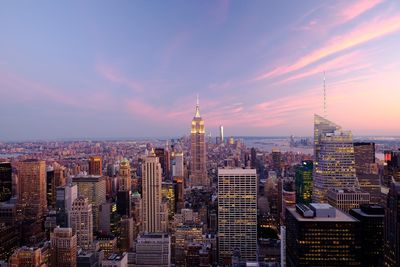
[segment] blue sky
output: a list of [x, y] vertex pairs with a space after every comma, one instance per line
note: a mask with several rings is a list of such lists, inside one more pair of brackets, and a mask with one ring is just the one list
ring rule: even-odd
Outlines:
[[400, 81], [400, 2], [376, 0], [359, 1], [216, 1], [4, 1], [0, 3], [0, 126], [0, 140], [47, 138], [177, 136], [188, 133], [196, 99], [196, 93], [200, 95], [201, 112], [208, 130], [216, 135], [218, 125], [223, 124], [227, 135], [312, 135], [313, 113], [323, 113], [322, 78], [326, 70], [328, 105], [328, 117], [356, 134], [398, 135], [400, 131], [399, 117]]

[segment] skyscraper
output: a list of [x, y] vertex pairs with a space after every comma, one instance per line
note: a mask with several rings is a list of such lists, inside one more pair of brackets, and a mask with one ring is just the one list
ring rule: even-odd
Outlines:
[[384, 151], [384, 161], [385, 159], [384, 166], [384, 181], [387, 186], [389, 186], [392, 181], [400, 182], [400, 150], [396, 150], [398, 151]]
[[255, 169], [218, 169], [218, 207], [219, 251], [219, 261], [221, 265], [230, 265], [231, 258], [234, 251], [239, 251], [241, 259], [245, 261], [253, 261], [257, 259], [257, 177]]
[[130, 165], [129, 161], [125, 159], [125, 160], [121, 161], [120, 165], [118, 181], [118, 186], [119, 186], [117, 194], [117, 210], [118, 214], [130, 216], [131, 212], [131, 202], [130, 198], [131, 194], [131, 172]]
[[286, 256], [287, 266], [291, 267], [310, 266], [361, 266], [360, 247], [361, 240], [359, 230], [359, 221], [327, 204], [321, 204], [313, 203], [308, 206], [304, 204], [297, 204], [296, 207], [290, 207], [286, 209]]
[[11, 163], [7, 162], [0, 162], [0, 202], [8, 201], [11, 198], [12, 194], [12, 168]]
[[80, 196], [73, 202], [71, 214], [71, 227], [74, 233], [77, 237], [77, 245], [83, 249], [88, 250], [92, 248], [93, 238], [93, 222], [92, 205], [87, 198]]
[[197, 99], [196, 111], [195, 115], [192, 121], [191, 128], [191, 173], [189, 179], [189, 186], [204, 186], [208, 187], [210, 182], [207, 175], [206, 162], [206, 154], [205, 133], [204, 120], [200, 117], [199, 103]]
[[385, 212], [383, 207], [378, 205], [362, 204], [359, 208], [351, 209], [349, 214], [360, 221], [361, 238], [362, 258], [362, 266], [369, 266], [374, 267], [383, 266], [384, 234], [384, 218]]
[[367, 165], [375, 163], [375, 143], [371, 142], [355, 142], [354, 145], [354, 151], [355, 163], [356, 173], [358, 174], [363, 173], [367, 173], [368, 168]]
[[297, 166], [296, 169], [295, 177], [296, 195], [296, 203], [300, 203], [307, 204], [311, 203], [312, 192], [313, 184], [312, 176], [313, 170], [313, 162], [310, 160], [304, 160], [306, 161], [302, 161], [301, 165]]
[[100, 205], [106, 202], [106, 181], [104, 177], [92, 175], [87, 176], [85, 175], [80, 175], [72, 178], [72, 182], [77, 184], [78, 188], [78, 196], [82, 196], [87, 198], [92, 205], [93, 217], [93, 224], [96, 231], [98, 229], [99, 221], [99, 211]]
[[161, 219], [162, 182], [161, 174], [162, 172], [161, 166], [158, 159], [152, 150], [150, 154], [144, 158], [142, 165], [142, 179], [143, 211], [143, 231], [148, 232], [162, 232]]
[[224, 143], [224, 128], [221, 124], [220, 129], [220, 142], [223, 143]]
[[384, 258], [385, 266], [393, 267], [398, 265], [400, 262], [400, 183], [391, 183], [389, 193], [387, 197], [387, 201], [385, 214], [384, 239]]
[[65, 267], [76, 267], [77, 243], [77, 237], [73, 233], [72, 228], [63, 228], [57, 227], [51, 235], [50, 242], [51, 240], [51, 258], [52, 266]]
[[46, 191], [46, 172], [45, 161], [41, 161], [33, 159], [23, 161], [18, 164], [18, 176], [19, 180], [18, 185], [18, 203], [17, 208], [23, 219], [28, 220], [36, 220], [42, 218], [47, 208]]
[[102, 157], [100, 156], [91, 156], [89, 159], [89, 175], [97, 175], [102, 176]]
[[61, 226], [62, 227], [69, 227], [70, 225], [70, 213], [72, 209], [72, 205], [75, 200], [78, 196], [78, 188], [76, 184], [69, 184], [63, 186], [57, 187], [56, 192], [56, 202], [57, 220], [57, 224]]
[[352, 133], [349, 131], [345, 131], [339, 126], [318, 115], [314, 115], [314, 156], [315, 160], [314, 169], [314, 177], [313, 200], [316, 202], [326, 202], [326, 195], [328, 190], [332, 188], [350, 189], [359, 188], [355, 170], [354, 149], [352, 137]]

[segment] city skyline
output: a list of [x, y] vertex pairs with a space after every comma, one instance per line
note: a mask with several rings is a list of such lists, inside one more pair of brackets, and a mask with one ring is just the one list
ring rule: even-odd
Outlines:
[[188, 133], [198, 92], [203, 117], [207, 124], [206, 131], [218, 136], [219, 126], [223, 124], [226, 136], [312, 136], [313, 114], [323, 114], [323, 72], [326, 71], [327, 105], [327, 117], [353, 132], [355, 136], [366, 135], [398, 135], [399, 129], [397, 116], [400, 112], [396, 100], [400, 98], [399, 84], [400, 56], [397, 52], [400, 35], [400, 3], [395, 1], [339, 1], [332, 3], [311, 1], [293, 2], [244, 2], [221, 1], [188, 2], [174, 1], [154, 3], [143, 1], [111, 3], [101, 2], [38, 3], [6, 2], [0, 4], [0, 23], [7, 26], [0, 29], [0, 92], [2, 99], [0, 123], [3, 127], [0, 136], [1, 141], [36, 139], [101, 138], [178, 136]]

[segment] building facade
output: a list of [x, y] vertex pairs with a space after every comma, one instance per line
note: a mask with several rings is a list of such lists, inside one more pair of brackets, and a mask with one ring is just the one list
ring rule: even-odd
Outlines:
[[20, 215], [22, 220], [36, 220], [42, 218], [44, 214], [47, 209], [46, 186], [46, 170], [45, 161], [38, 160], [32, 159], [19, 162], [18, 169], [18, 201], [17, 210]]
[[350, 131], [345, 131], [339, 126], [318, 115], [315, 115], [314, 120], [314, 171], [313, 175], [314, 179], [313, 196], [313, 201], [318, 202], [327, 202], [327, 191], [332, 188], [349, 189], [359, 188], [358, 181], [356, 175], [355, 167], [354, 150], [352, 134]]
[[203, 186], [207, 187], [211, 185], [210, 184], [207, 173], [206, 162], [207, 159], [206, 156], [205, 129], [204, 122], [200, 115], [199, 104], [197, 100], [196, 112], [191, 125], [191, 171], [188, 186]]
[[64, 228], [56, 227], [53, 232], [50, 239], [51, 245], [51, 258], [52, 266], [63, 267], [76, 267], [77, 263], [76, 264], [77, 248], [77, 237], [73, 233], [72, 228]]
[[297, 266], [361, 266], [361, 252], [360, 235], [358, 231], [359, 221], [327, 204], [319, 204], [311, 203], [310, 205], [298, 204], [294, 207], [290, 207], [286, 209], [286, 262], [288, 267]]
[[361, 256], [362, 266], [367, 266], [376, 267], [383, 266], [384, 238], [384, 218], [385, 212], [384, 207], [378, 205], [366, 204], [362, 204], [359, 208], [351, 209], [349, 214], [355, 218], [360, 221], [361, 241], [361, 249], [362, 251]]
[[255, 169], [218, 169], [218, 218], [219, 258], [220, 265], [225, 265], [230, 264], [232, 255], [235, 250], [239, 250], [242, 259], [248, 261], [253, 261], [257, 259], [257, 175]]
[[166, 229], [163, 229], [161, 219], [161, 212], [162, 190], [162, 172], [161, 165], [158, 158], [154, 153], [153, 150], [149, 155], [145, 157], [142, 166], [142, 202], [143, 210], [142, 208], [143, 216], [143, 231], [148, 232], [162, 232]]
[[397, 266], [400, 262], [400, 183], [392, 183], [390, 186], [389, 193], [387, 196], [387, 202], [385, 212], [385, 223], [384, 227], [385, 231], [384, 238], [384, 260], [385, 266], [392, 267]]
[[313, 162], [310, 160], [304, 160], [306, 161], [302, 161], [301, 165], [297, 166], [296, 169], [295, 177], [296, 197], [296, 203], [300, 203], [307, 204], [311, 203], [313, 183], [313, 177], [312, 179], [313, 171]]
[[72, 206], [71, 217], [71, 227], [73, 231], [77, 238], [77, 245], [81, 248], [85, 250], [89, 250], [92, 248], [93, 240], [93, 223], [92, 204], [90, 204], [87, 198], [83, 197], [78, 197], [74, 202]]

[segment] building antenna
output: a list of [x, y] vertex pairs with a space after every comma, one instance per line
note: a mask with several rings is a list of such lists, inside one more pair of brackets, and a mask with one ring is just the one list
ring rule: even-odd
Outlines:
[[197, 95], [196, 101], [196, 105], [199, 106], [199, 95], [197, 92], [197, 94], [196, 97]]
[[326, 83], [325, 70], [324, 72], [323, 82], [323, 86], [324, 102], [324, 116], [326, 119], [327, 115], [326, 99]]

